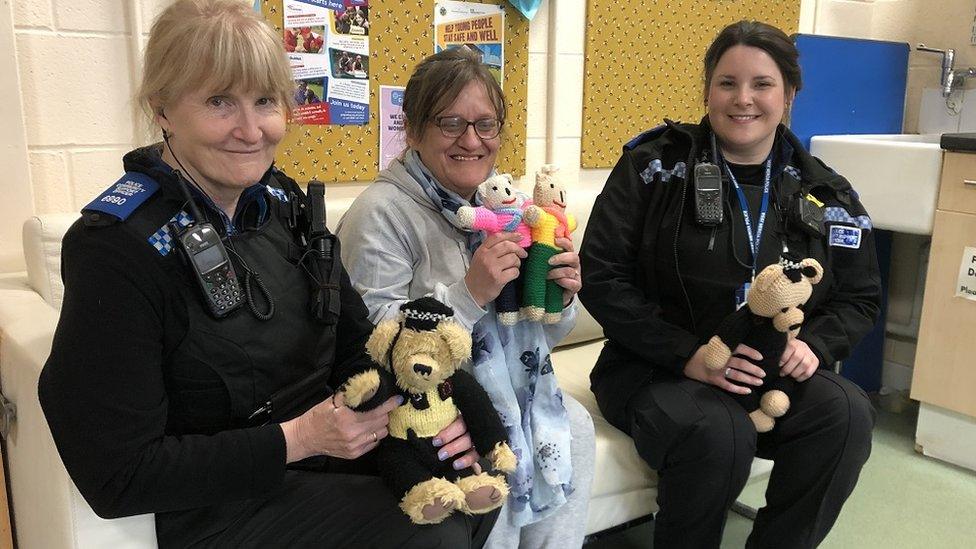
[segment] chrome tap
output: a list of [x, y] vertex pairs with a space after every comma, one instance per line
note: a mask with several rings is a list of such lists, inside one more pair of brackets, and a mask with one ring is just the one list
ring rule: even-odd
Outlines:
[[963, 85], [966, 78], [976, 76], [976, 68], [972, 67], [966, 69], [954, 70], [954, 60], [955, 50], [951, 48], [944, 50], [926, 47], [924, 44], [919, 44], [916, 50], [942, 54], [942, 72], [941, 79], [942, 93], [944, 97], [948, 98], [951, 94], [953, 90]]

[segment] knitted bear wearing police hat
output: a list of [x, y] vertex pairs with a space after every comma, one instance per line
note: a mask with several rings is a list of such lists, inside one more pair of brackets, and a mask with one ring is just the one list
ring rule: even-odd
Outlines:
[[752, 283], [746, 305], [726, 318], [706, 345], [705, 365], [712, 370], [725, 369], [733, 349], [742, 343], [758, 351], [764, 357], [757, 364], [766, 373], [761, 387], [751, 387], [751, 394], [731, 394], [748, 412], [758, 432], [768, 432], [775, 427], [775, 418], [783, 416], [789, 409], [791, 395], [798, 382], [790, 376], [779, 376], [779, 361], [789, 340], [797, 336], [804, 318], [804, 313], [800, 308], [812, 295], [812, 286], [820, 281], [823, 275], [823, 267], [813, 258], [798, 259], [786, 257], [762, 270]]
[[[401, 305], [399, 318], [379, 323], [366, 344], [367, 352], [374, 361], [392, 371], [397, 392], [405, 398], [404, 403], [389, 414], [388, 436], [377, 447], [377, 460], [382, 475], [395, 494], [402, 495], [400, 507], [417, 525], [439, 523], [456, 510], [471, 514], [486, 513], [502, 505], [510, 490], [504, 478], [494, 472], [512, 473], [516, 465], [516, 457], [508, 445], [505, 429], [485, 391], [472, 375], [457, 367], [471, 356], [471, 335], [453, 320], [453, 310], [436, 299], [425, 297]], [[462, 413], [475, 448], [487, 454], [492, 470], [476, 474], [470, 467], [456, 472], [449, 461], [441, 461], [431, 440], [456, 418]], [[392, 393], [380, 399], [374, 398], [376, 391], [383, 390], [376, 370], [354, 376], [344, 387], [346, 403], [353, 408], [366, 404], [385, 401]]]

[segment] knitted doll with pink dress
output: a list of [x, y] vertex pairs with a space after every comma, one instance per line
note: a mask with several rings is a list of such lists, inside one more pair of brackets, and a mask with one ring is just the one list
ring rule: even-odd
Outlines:
[[[515, 190], [512, 176], [508, 174], [499, 174], [491, 177], [479, 186], [478, 193], [483, 205], [478, 207], [463, 206], [457, 210], [456, 217], [460, 225], [468, 229], [485, 231], [488, 235], [500, 232], [518, 232], [522, 237], [518, 244], [526, 250], [532, 245], [530, 229], [523, 220], [523, 208], [526, 204], [525, 197]], [[495, 306], [500, 324], [512, 326], [518, 321], [521, 298], [522, 274], [518, 278], [507, 283], [495, 301]]]

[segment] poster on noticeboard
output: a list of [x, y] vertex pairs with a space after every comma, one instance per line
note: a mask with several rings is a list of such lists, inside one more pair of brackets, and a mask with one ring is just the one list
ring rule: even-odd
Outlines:
[[380, 123], [379, 142], [379, 170], [386, 169], [392, 161], [400, 156], [406, 148], [404, 119], [402, 107], [405, 88], [400, 86], [386, 86], [380, 85], [379, 114]]
[[446, 49], [458, 47], [470, 49], [479, 55], [497, 81], [502, 85], [504, 72], [504, 19], [505, 13], [503, 5], [453, 1], [437, 1], [434, 7], [434, 54]]
[[292, 114], [292, 121], [299, 124], [366, 125], [369, 119], [369, 11], [368, 0], [283, 0], [283, 39], [296, 84], [295, 97], [296, 106]]

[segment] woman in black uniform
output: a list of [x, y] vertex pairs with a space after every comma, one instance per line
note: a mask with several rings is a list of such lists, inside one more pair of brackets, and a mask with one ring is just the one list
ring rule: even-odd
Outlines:
[[387, 434], [388, 413], [401, 397], [393, 397], [371, 412], [355, 413], [328, 390], [372, 364], [363, 349], [372, 328], [362, 301], [339, 263], [338, 244], [299, 207], [306, 197], [295, 182], [272, 166], [295, 88], [280, 36], [246, 4], [235, 0], [179, 0], [164, 11], [152, 27], [139, 102], [149, 107], [166, 141], [127, 153], [123, 178], [87, 207], [63, 240], [64, 303], [51, 354], [40, 378], [39, 397], [67, 471], [96, 513], [105, 518], [155, 512], [157, 538], [161, 547], [481, 547], [497, 515], [474, 518], [457, 513], [439, 525], [414, 526], [397, 506], [398, 500], [361, 459]]
[[[881, 285], [870, 220], [847, 181], [811, 156], [782, 123], [801, 84], [796, 48], [785, 34], [767, 24], [743, 21], [724, 28], [703, 58], [707, 116], [698, 124], [667, 123], [628, 142], [593, 209], [581, 252], [584, 283], [580, 297], [610, 339], [591, 375], [592, 389], [606, 418], [633, 437], [640, 454], [660, 475], [654, 547], [719, 547], [727, 511], [745, 484], [755, 454], [775, 461], [764, 507], [759, 510], [748, 547], [814, 547], [828, 534], [869, 455], [874, 413], [864, 392], [831, 370], [871, 328], [879, 315]], [[747, 294], [749, 281], [764, 267], [779, 260], [784, 251], [794, 256], [817, 258], [826, 272], [805, 306], [806, 320], [797, 339], [792, 340], [780, 359], [781, 373], [800, 381], [789, 411], [770, 432], [758, 435], [744, 410], [728, 396], [762, 384], [762, 370], [750, 361], [762, 355], [741, 344], [722, 371], [705, 369], [701, 347]], [[700, 223], [709, 211], [696, 212], [694, 165], [714, 161], [724, 174], [724, 190], [717, 207], [722, 213], [721, 224]], [[808, 214], [822, 212], [822, 224]]]

